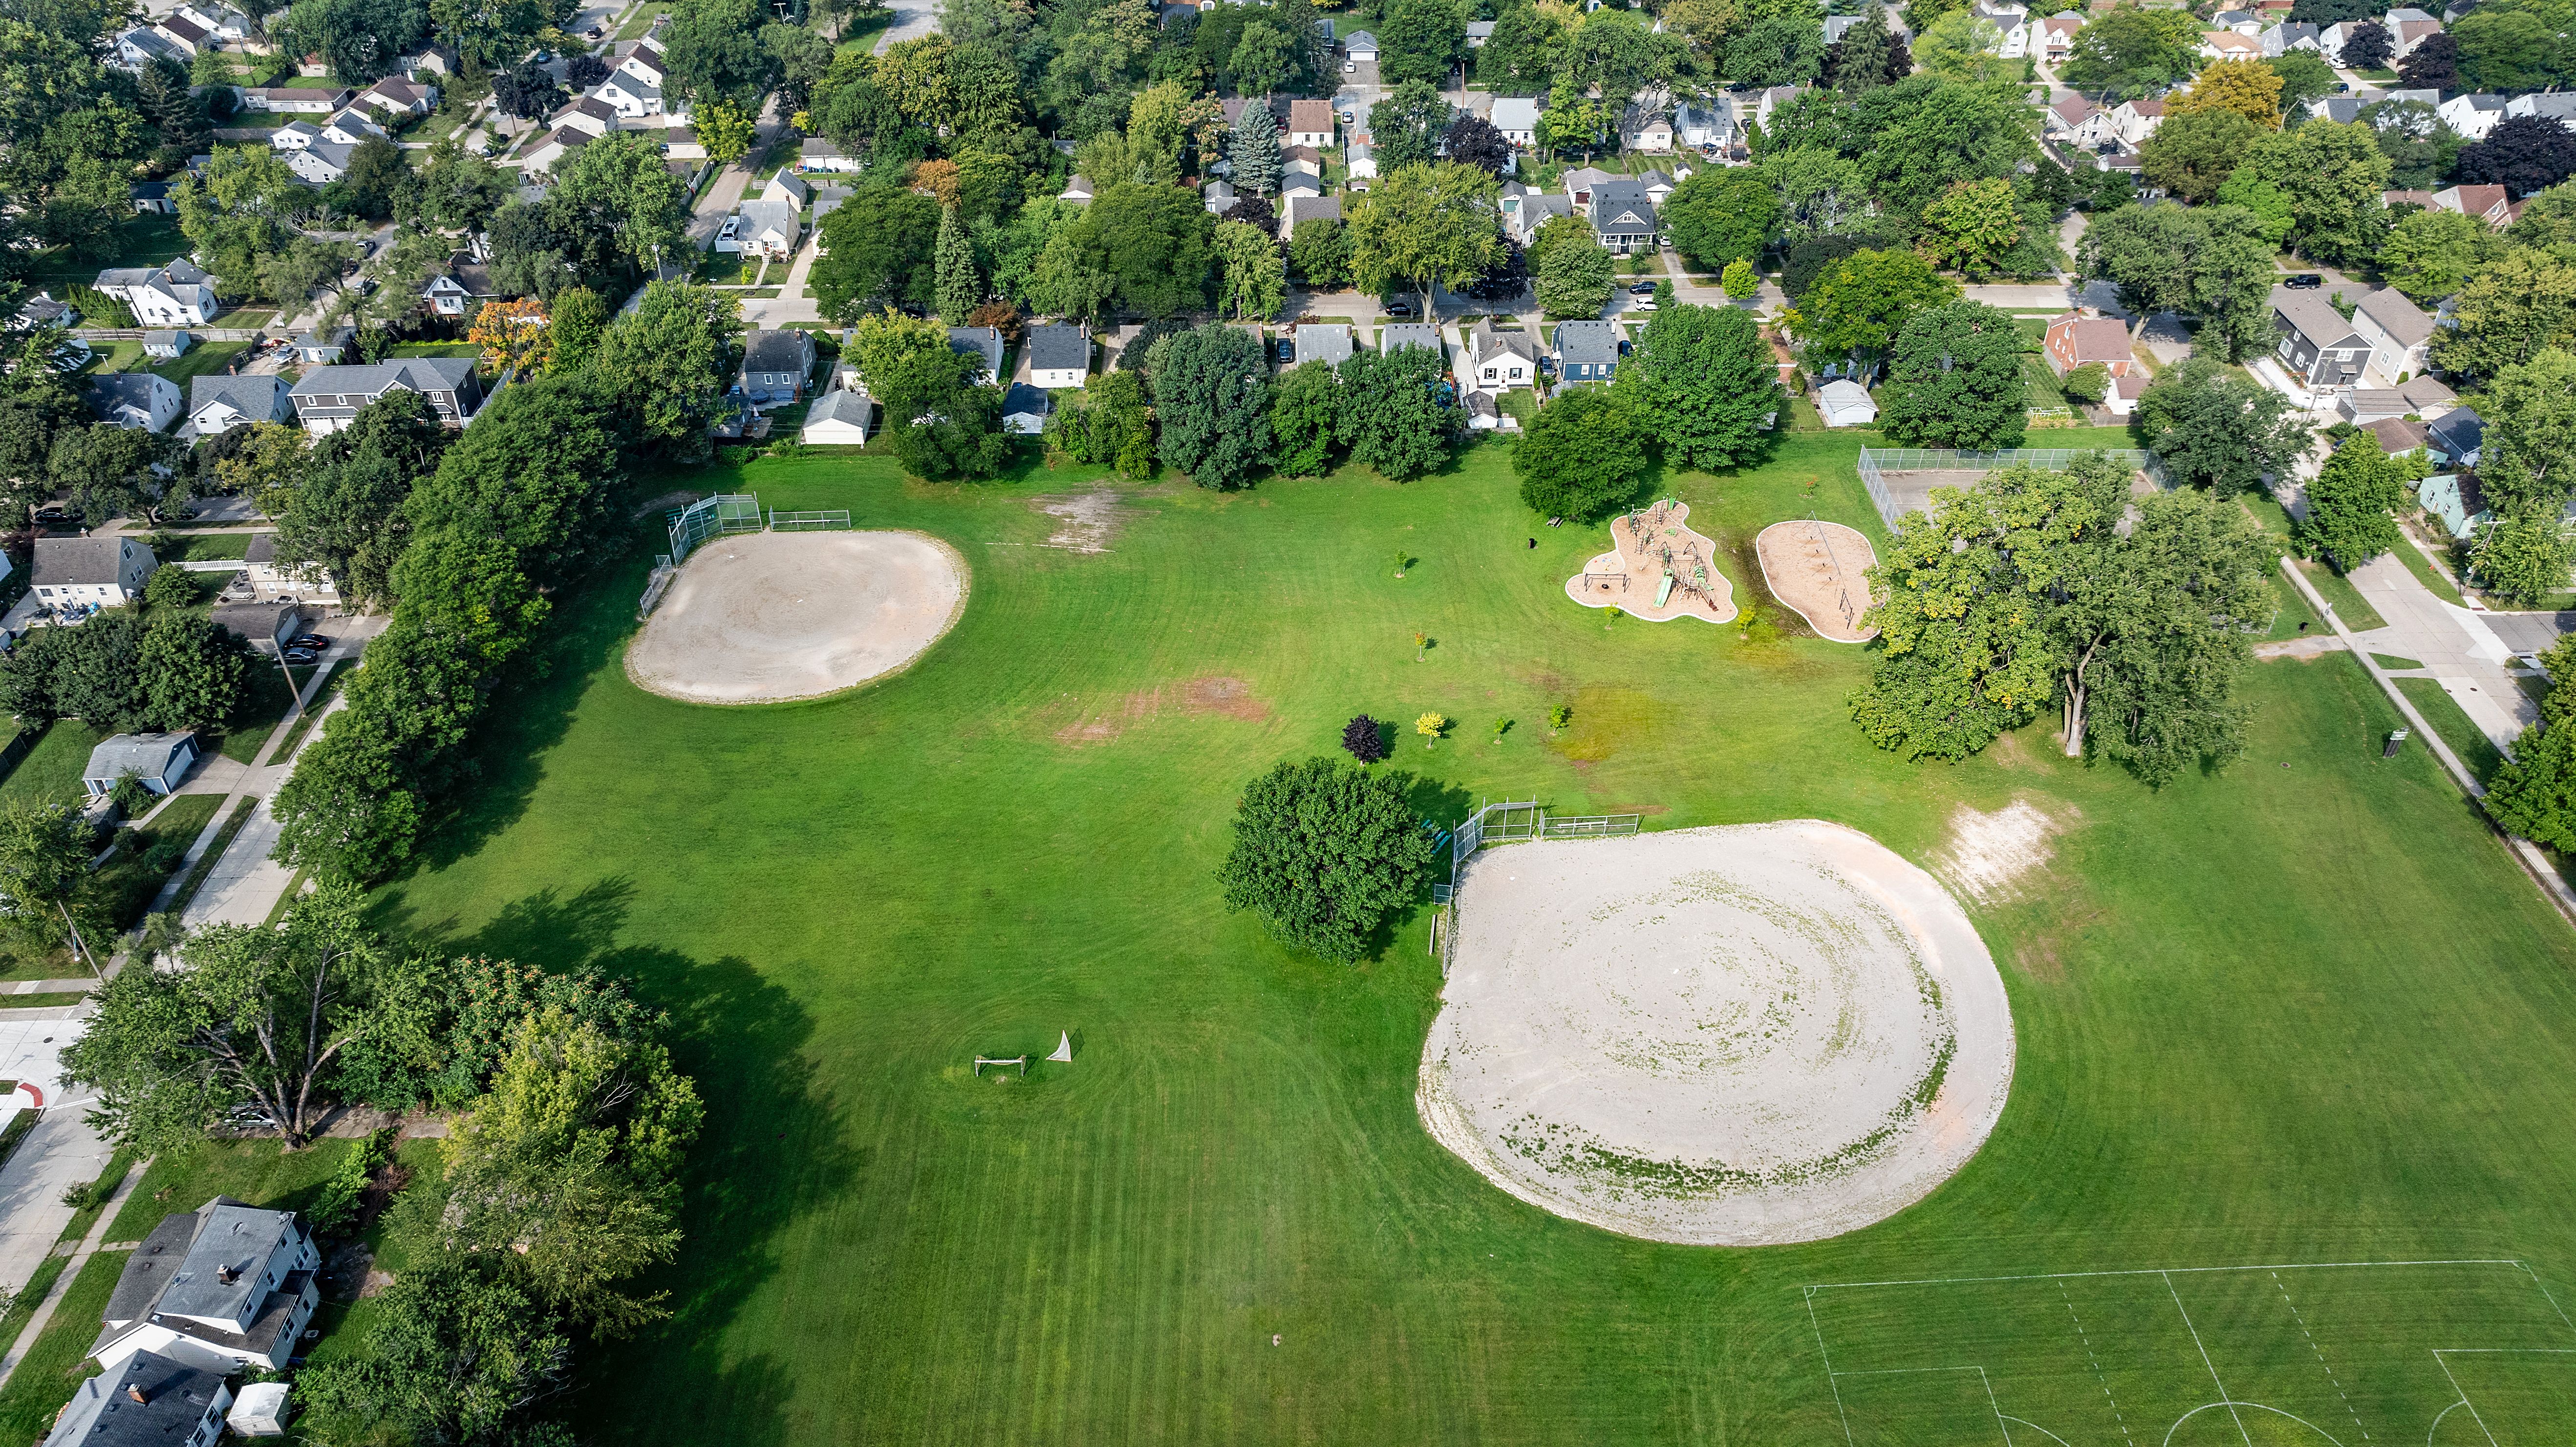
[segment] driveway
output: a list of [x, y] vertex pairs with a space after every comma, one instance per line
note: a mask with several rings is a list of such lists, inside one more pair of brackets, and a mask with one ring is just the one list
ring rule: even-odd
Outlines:
[[894, 16], [892, 23], [880, 35], [872, 47], [872, 54], [882, 55], [894, 44], [928, 35], [937, 29], [936, 8], [927, 0], [900, 0], [890, 6]]
[[2382, 555], [2349, 574], [2354, 585], [2385, 621], [2384, 627], [2354, 634], [2355, 642], [2377, 654], [2414, 660], [2421, 668], [2385, 670], [2395, 677], [2428, 677], [2437, 681], [2499, 749], [2509, 749], [2525, 727], [2539, 719], [2537, 709], [2508, 672], [2515, 651], [2484, 616], [2436, 598], [2394, 555]]
[[82, 1005], [73, 1010], [14, 1012], [0, 1026], [0, 1075], [20, 1081], [22, 1088], [10, 1101], [9, 1117], [41, 1100], [45, 1109], [26, 1138], [0, 1171], [0, 1288], [14, 1292], [25, 1287], [75, 1213], [60, 1199], [67, 1188], [97, 1179], [113, 1150], [83, 1118], [91, 1095], [68, 1098], [59, 1080], [58, 1054], [80, 1034]]

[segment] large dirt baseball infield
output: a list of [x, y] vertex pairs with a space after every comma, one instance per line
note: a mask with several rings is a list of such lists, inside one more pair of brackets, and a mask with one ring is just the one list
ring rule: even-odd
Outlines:
[[1456, 958], [1425, 1051], [1416, 1104], [1430, 1134], [1507, 1192], [1555, 1213], [1630, 1236], [1680, 1243], [1743, 1246], [1820, 1240], [1879, 1221], [1925, 1196], [1977, 1152], [2003, 1110], [2015, 1043], [1997, 967], [1959, 905], [1932, 876], [1854, 829], [1808, 820], [1495, 847], [1474, 859], [1460, 888]]
[[965, 562], [947, 543], [907, 532], [765, 532], [710, 540], [689, 557], [626, 656], [628, 675], [646, 690], [687, 701], [726, 704], [784, 701], [831, 694], [901, 669], [937, 640], [961, 612], [968, 586]]

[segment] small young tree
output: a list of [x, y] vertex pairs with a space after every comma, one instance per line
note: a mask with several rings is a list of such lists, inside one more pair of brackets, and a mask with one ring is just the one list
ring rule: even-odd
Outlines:
[[1444, 715], [1434, 712], [1426, 712], [1415, 720], [1415, 732], [1426, 739], [1426, 749], [1432, 747], [1449, 726], [1449, 722]]
[[1560, 731], [1569, 725], [1574, 714], [1569, 704], [1558, 703], [1549, 708], [1547, 717], [1551, 731]]
[[1382, 760], [1389, 755], [1383, 736], [1382, 725], [1370, 715], [1362, 714], [1351, 719], [1342, 730], [1341, 743], [1345, 751], [1362, 766]]
[[2507, 518], [2489, 527], [2472, 552], [2472, 578], [2492, 595], [2521, 608], [2536, 606], [2569, 585], [2570, 551], [2563, 524], [2555, 512], [2540, 515]]
[[1255, 911], [1280, 941], [1330, 960], [1347, 963], [1363, 958], [1386, 918], [1416, 900], [1429, 880], [1434, 851], [1397, 775], [1365, 770], [1326, 756], [1300, 762], [1282, 762], [1248, 786], [1238, 807], [1232, 848], [1219, 874], [1229, 909]]
[[1737, 260], [1727, 264], [1721, 275], [1721, 287], [1730, 299], [1742, 300], [1755, 296], [1759, 288], [1759, 275], [1749, 261]]

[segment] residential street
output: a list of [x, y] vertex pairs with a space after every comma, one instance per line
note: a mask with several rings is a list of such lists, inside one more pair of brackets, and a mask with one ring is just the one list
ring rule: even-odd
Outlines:
[[2377, 654], [2415, 660], [2422, 669], [2386, 669], [2391, 677], [2430, 677], [2437, 681], [2499, 749], [2508, 749], [2525, 727], [2538, 719], [2537, 709], [2506, 670], [2514, 653], [2482, 615], [2440, 600], [2393, 555], [2383, 555], [2353, 571], [2350, 578], [2388, 626], [2354, 634], [2356, 641]]

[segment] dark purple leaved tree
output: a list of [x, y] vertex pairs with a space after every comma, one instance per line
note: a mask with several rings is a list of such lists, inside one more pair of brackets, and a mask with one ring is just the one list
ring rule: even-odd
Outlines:
[[1383, 731], [1380, 723], [1367, 715], [1363, 714], [1351, 719], [1342, 732], [1342, 747], [1363, 766], [1387, 758], [1388, 751], [1383, 739]]
[[2535, 116], [2519, 116], [2505, 119], [2481, 142], [2463, 148], [2459, 154], [2455, 174], [2461, 182], [2501, 184], [2517, 199], [2558, 184], [2576, 173], [2576, 135], [2555, 121]]

